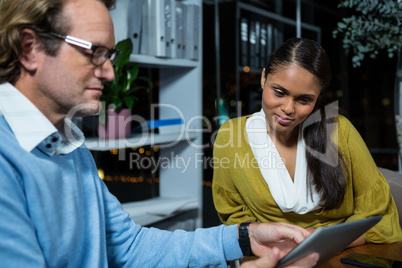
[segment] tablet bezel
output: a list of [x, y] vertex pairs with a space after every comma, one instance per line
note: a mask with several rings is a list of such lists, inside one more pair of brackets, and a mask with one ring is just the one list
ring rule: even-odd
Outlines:
[[320, 254], [320, 258], [315, 267], [317, 267], [323, 264], [344, 249], [355, 240], [362, 235], [380, 221], [383, 215], [374, 216], [359, 220], [339, 224], [327, 227], [322, 227], [317, 229], [309, 236], [293, 249], [277, 263], [276, 268], [284, 267], [309, 254], [309, 253], [316, 252]]

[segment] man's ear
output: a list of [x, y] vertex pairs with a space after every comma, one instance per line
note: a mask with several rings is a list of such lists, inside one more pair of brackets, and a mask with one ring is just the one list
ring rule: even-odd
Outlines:
[[37, 68], [37, 57], [36, 53], [38, 50], [38, 38], [36, 34], [33, 30], [29, 29], [24, 29], [20, 31], [20, 35], [21, 53], [19, 56], [19, 60], [26, 70], [30, 72], [35, 71]]
[[265, 81], [266, 80], [265, 77], [265, 69], [264, 67], [261, 75], [261, 79], [260, 84], [261, 82], [261, 88], [264, 89]]

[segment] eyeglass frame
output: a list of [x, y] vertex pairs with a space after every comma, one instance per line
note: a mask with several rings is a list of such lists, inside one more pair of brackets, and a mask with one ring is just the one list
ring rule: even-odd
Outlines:
[[[47, 33], [50, 35], [63, 40], [65, 42], [75, 46], [90, 50], [92, 50], [91, 59], [91, 63], [96, 66], [102, 66], [107, 60], [108, 59], [110, 60], [113, 66], [115, 66], [114, 65], [118, 59], [120, 54], [121, 54], [121, 51], [117, 50], [114, 48], [110, 49], [104, 46], [101, 46], [95, 45], [88, 41], [68, 35], [62, 35], [54, 33]], [[107, 53], [102, 61], [102, 63], [97, 63], [93, 62], [93, 57], [95, 53], [98, 48], [101, 48], [106, 49]], [[115, 58], [113, 60], [112, 57], [114, 54]]]

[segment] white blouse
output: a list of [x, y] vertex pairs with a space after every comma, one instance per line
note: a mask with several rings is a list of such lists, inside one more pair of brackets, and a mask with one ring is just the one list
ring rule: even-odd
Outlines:
[[246, 120], [246, 130], [250, 146], [257, 161], [262, 175], [264, 178], [276, 203], [283, 212], [294, 212], [298, 214], [304, 214], [320, 208], [320, 197], [316, 191], [312, 188], [312, 195], [307, 184], [307, 165], [305, 145], [301, 131], [299, 132], [297, 150], [295, 174], [293, 181], [281, 157], [267, 131], [267, 125], [264, 110], [259, 111]]

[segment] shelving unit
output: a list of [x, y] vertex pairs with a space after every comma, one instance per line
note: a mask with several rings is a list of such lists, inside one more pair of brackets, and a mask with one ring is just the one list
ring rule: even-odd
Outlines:
[[[160, 180], [159, 197], [137, 202], [124, 203], [123, 207], [137, 223], [148, 226], [165, 219], [174, 217], [190, 210], [198, 210], [194, 219], [194, 227], [201, 227], [202, 203], [202, 174], [203, 170], [202, 159], [202, 54], [197, 61], [187, 59], [157, 58], [152, 56], [132, 54], [129, 59], [133, 62], [139, 63], [140, 67], [155, 68], [159, 70], [159, 105], [159, 119], [168, 119], [182, 117], [184, 123], [182, 128], [176, 128], [177, 131], [171, 130], [165, 133], [149, 133], [135, 134], [124, 140], [104, 140], [97, 138], [86, 139], [86, 146], [93, 151], [105, 151], [115, 149], [123, 150], [126, 148], [150, 145], [157, 145], [160, 149], [159, 158], [170, 160], [172, 165], [168, 168], [159, 168], [159, 174]], [[124, 16], [127, 10], [117, 8], [111, 18], [115, 21], [115, 36], [122, 36], [122, 33], [116, 33], [120, 29], [128, 29], [123, 25], [117, 25], [122, 20], [115, 17]], [[200, 23], [199, 38], [199, 54], [202, 50], [202, 23]], [[201, 0], [184, 1], [184, 2], [198, 5], [202, 15], [202, 5]]]
[[194, 209], [198, 209], [200, 203], [194, 198], [169, 198], [159, 197], [143, 201], [133, 202], [123, 204], [123, 209], [129, 213], [131, 218], [135, 220], [136, 223], [145, 226], [149, 226], [156, 222], [158, 222], [175, 216], [187, 211]]
[[197, 68], [199, 64], [199, 61], [195, 61], [186, 59], [182, 59], [162, 58], [157, 58], [152, 56], [144, 55], [132, 54], [130, 57], [130, 61], [140, 63], [141, 66], [154, 67], [162, 69], [163, 68]]
[[[237, 2], [236, 5], [236, 55], [235, 66], [237, 66], [236, 75], [236, 87], [239, 89], [236, 91], [237, 109], [236, 107], [237, 116], [241, 116], [250, 112], [242, 113], [242, 106], [243, 106], [241, 94], [241, 75], [246, 73], [243, 66], [240, 63], [240, 26], [239, 24], [240, 20], [243, 16], [258, 17], [262, 21], [274, 25], [278, 30], [277, 36], [273, 35], [271, 40], [266, 40], [272, 43], [272, 49], [271, 53], [289, 38], [297, 36], [297, 23], [296, 19], [287, 18], [279, 14], [261, 9], [245, 3]], [[320, 27], [306, 23], [301, 22], [301, 26], [302, 36], [307, 35], [311, 38], [319, 42], [321, 41], [321, 31]], [[258, 66], [248, 66], [250, 71], [247, 73], [260, 75], [262, 71], [262, 68]], [[267, 56], [267, 60], [270, 55], [268, 51]]]
[[115, 149], [121, 149], [151, 145], [175, 145], [180, 142], [186, 142], [195, 140], [197, 137], [196, 133], [183, 132], [162, 134], [145, 132], [141, 134], [135, 134], [125, 139], [113, 140], [107, 140], [93, 137], [86, 139], [85, 143], [88, 148], [93, 151], [107, 151]]
[[[220, 39], [220, 57], [222, 60], [222, 74], [227, 76], [222, 79], [221, 88], [223, 89], [217, 95], [222, 97], [225, 107], [224, 114], [231, 118], [241, 116], [255, 112], [261, 101], [260, 78], [261, 72], [271, 53], [289, 38], [297, 36], [297, 20], [296, 19], [286, 17], [278, 13], [261, 8], [248, 3], [238, 1], [233, 2], [224, 2], [219, 5], [220, 11], [220, 27], [221, 31], [225, 31], [226, 35]], [[248, 63], [244, 64], [243, 59], [244, 55], [241, 32], [242, 23], [247, 24], [246, 29], [246, 33], [248, 45], [250, 45], [250, 22], [254, 23], [259, 22], [260, 27], [270, 25], [271, 32], [267, 28], [267, 43], [264, 58], [260, 57], [259, 63], [253, 65], [249, 57], [251, 53], [249, 49], [247, 56]], [[321, 38], [321, 28], [312, 24], [301, 22], [300, 25], [302, 37], [306, 37], [320, 42]], [[281, 5], [282, 1], [275, 1], [275, 4]], [[256, 43], [260, 44], [257, 36]], [[226, 86], [229, 82], [232, 86]], [[226, 92], [224, 91], [228, 88], [231, 88]], [[257, 51], [259, 47], [254, 47]], [[232, 14], [230, 17], [226, 14]], [[246, 22], [242, 21], [244, 18]]]

